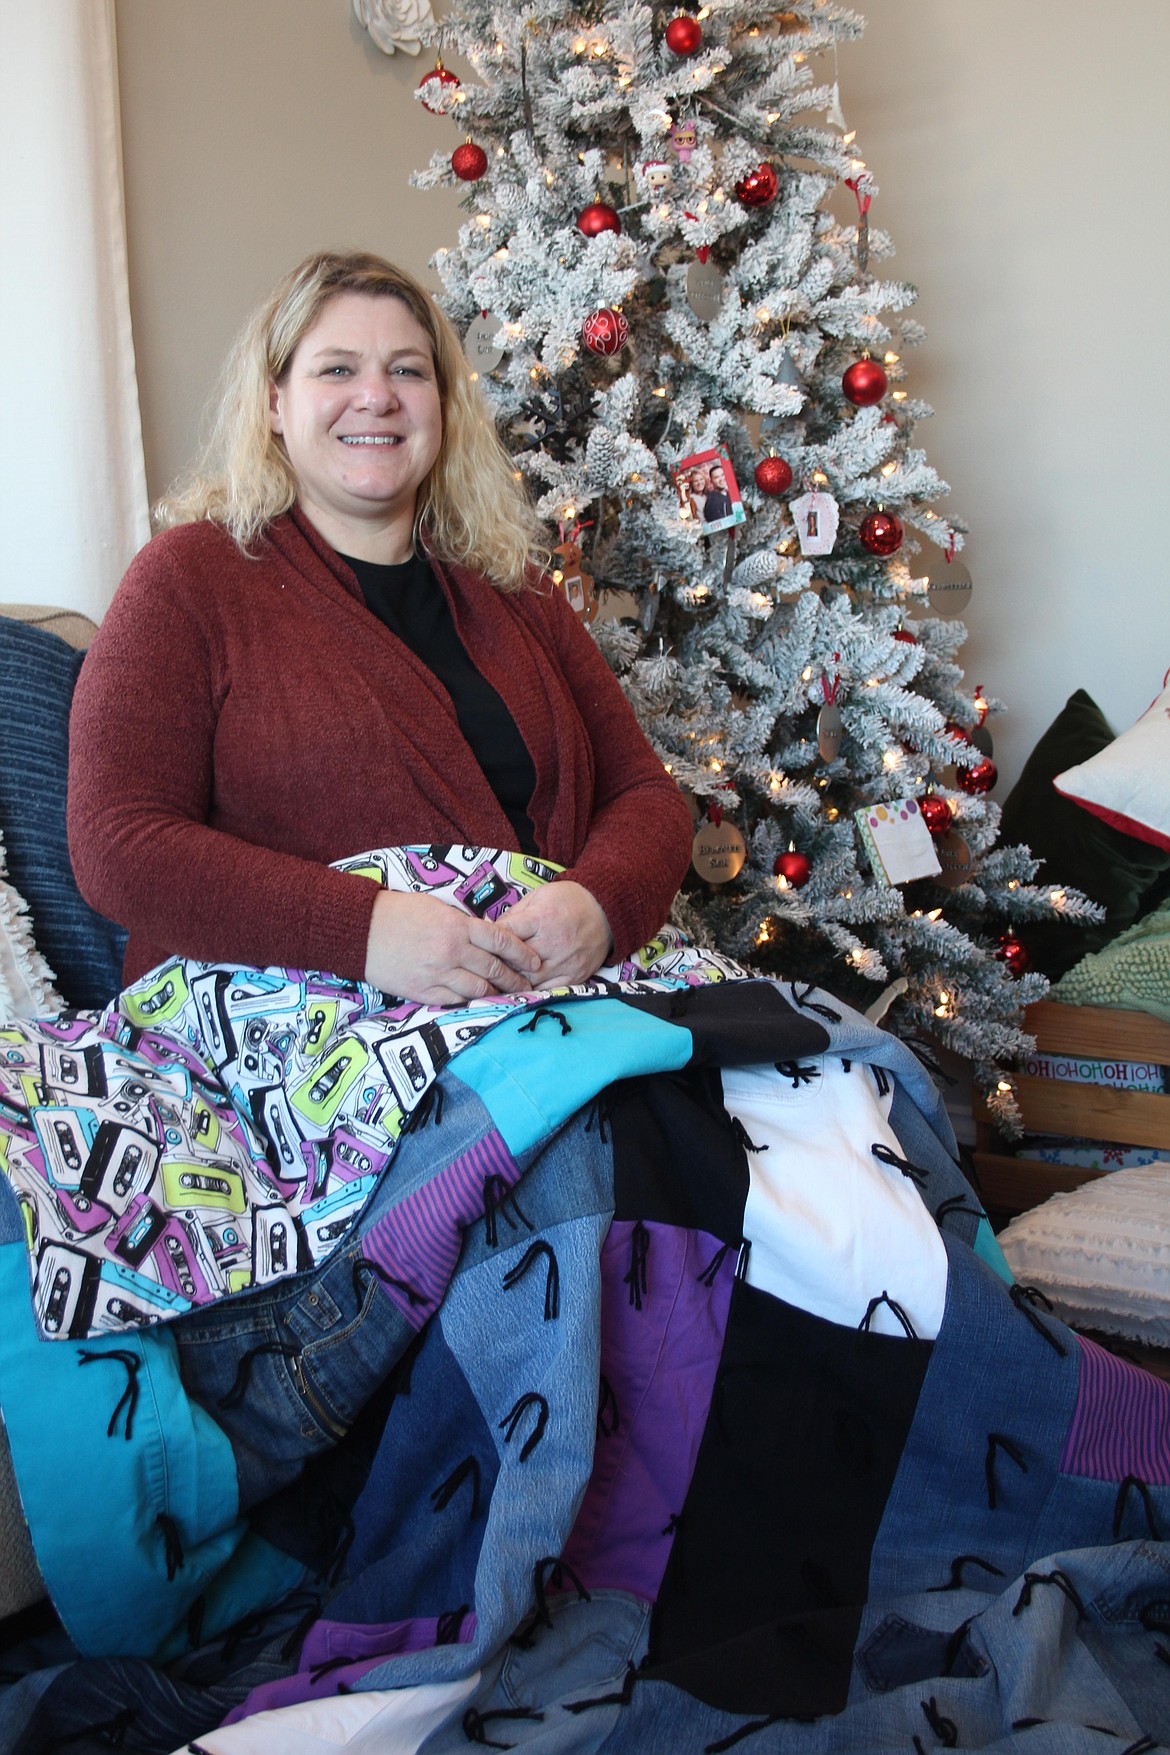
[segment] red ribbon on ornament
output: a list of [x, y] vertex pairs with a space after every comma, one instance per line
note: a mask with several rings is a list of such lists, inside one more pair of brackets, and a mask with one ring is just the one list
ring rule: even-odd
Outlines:
[[868, 193], [862, 194], [862, 188], [872, 180], [867, 174], [854, 178], [845, 178], [845, 185], [854, 193], [860, 216], [864, 217], [868, 213], [873, 197]]
[[948, 565], [952, 564], [955, 558], [956, 551], [954, 534], [952, 533], [949, 538], [948, 544], [944, 551], [944, 554]]
[[[719, 827], [723, 819], [723, 807], [712, 799], [708, 799], [706, 815], [712, 827]], [[717, 789], [730, 791], [734, 789], [730, 782], [718, 783]]]
[[701, 265], [705, 265], [710, 253], [710, 246], [696, 246], [696, 255]]
[[[837, 672], [830, 690], [826, 674], [822, 673], [821, 683], [824, 700], [826, 704], [834, 704], [838, 693], [840, 681], [840, 676]], [[840, 659], [840, 653], [836, 651], [833, 655], [834, 664], [838, 663]]]

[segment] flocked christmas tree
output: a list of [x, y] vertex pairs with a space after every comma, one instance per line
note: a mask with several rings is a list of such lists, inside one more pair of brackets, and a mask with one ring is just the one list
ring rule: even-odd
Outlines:
[[994, 1109], [1010, 1127], [1015, 1103], [1005, 1069], [1021, 1051], [1020, 1008], [1044, 993], [1010, 922], [1095, 912], [1077, 893], [1036, 886], [1027, 849], [995, 847], [999, 816], [983, 721], [999, 705], [966, 688], [956, 661], [969, 582], [958, 557], [964, 526], [936, 509], [948, 491], [912, 438], [928, 408], [909, 391], [903, 353], [923, 337], [903, 316], [914, 291], [880, 273], [893, 246], [869, 221], [876, 187], [843, 120], [834, 72], [837, 43], [860, 35], [862, 19], [831, 0], [802, 0], [780, 13], [758, 0], [714, 0], [691, 15], [626, 0], [452, 1], [435, 41], [465, 57], [476, 78], [462, 82], [437, 60], [416, 93], [426, 108], [457, 123], [415, 186], [467, 183], [468, 221], [435, 263], [489, 405], [549, 527], [556, 579], [592, 629], [664, 762], [696, 801], [696, 867], [675, 916], [698, 938], [762, 970], [820, 984], [866, 1009], [882, 994], [902, 1035], [933, 1034], [969, 1060]]

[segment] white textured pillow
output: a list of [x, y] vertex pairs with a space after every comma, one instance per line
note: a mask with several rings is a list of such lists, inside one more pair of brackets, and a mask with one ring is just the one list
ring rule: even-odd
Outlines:
[[0, 1024], [6, 1018], [43, 1016], [63, 1009], [64, 1002], [54, 988], [55, 975], [35, 946], [28, 906], [18, 891], [8, 882], [4, 844], [0, 837]]
[[1123, 833], [1170, 851], [1170, 687], [1164, 687], [1161, 694], [1129, 730], [1088, 760], [1057, 775], [1053, 782], [1056, 790]]
[[1112, 1172], [1071, 1192], [1056, 1194], [1040, 1206], [1014, 1219], [997, 1238], [1018, 1282], [1044, 1292], [1064, 1321], [1154, 1345], [1170, 1345], [1170, 1161]]

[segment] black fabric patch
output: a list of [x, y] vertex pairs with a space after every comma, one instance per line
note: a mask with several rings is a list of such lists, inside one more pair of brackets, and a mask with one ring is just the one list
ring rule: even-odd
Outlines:
[[827, 1051], [830, 1040], [827, 1030], [814, 1014], [795, 1008], [770, 981], [754, 980], [719, 983], [667, 993], [621, 994], [623, 1003], [689, 1030], [694, 1043], [693, 1062], [732, 1066], [797, 1059]]
[[700, 1230], [731, 1244], [740, 1242], [749, 1180], [745, 1151], [734, 1134], [722, 1098], [722, 1087], [717, 1068], [711, 1067], [622, 1081], [611, 1086], [603, 1098], [605, 1119], [613, 1135], [614, 1214], [617, 1220], [644, 1220]]
[[[729, 1711], [797, 1716], [840, 1711], [846, 1704], [853, 1647], [866, 1597], [871, 1553], [916, 1407], [933, 1343], [853, 1330], [828, 1322], [737, 1281], [712, 1406], [652, 1622], [650, 1662], [670, 1666], [672, 1680], [712, 1705]], [[822, 1662], [812, 1665], [806, 1645], [820, 1627]], [[767, 1663], [759, 1661], [763, 1629], [773, 1629]], [[721, 1647], [718, 1665], [702, 1654]]]

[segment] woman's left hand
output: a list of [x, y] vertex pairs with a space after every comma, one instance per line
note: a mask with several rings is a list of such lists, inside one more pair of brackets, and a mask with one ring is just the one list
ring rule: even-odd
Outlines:
[[541, 990], [589, 980], [609, 958], [613, 941], [606, 915], [592, 894], [580, 884], [567, 880], [554, 882], [529, 893], [507, 913], [506, 923], [510, 930], [536, 950], [542, 961], [534, 986]]

